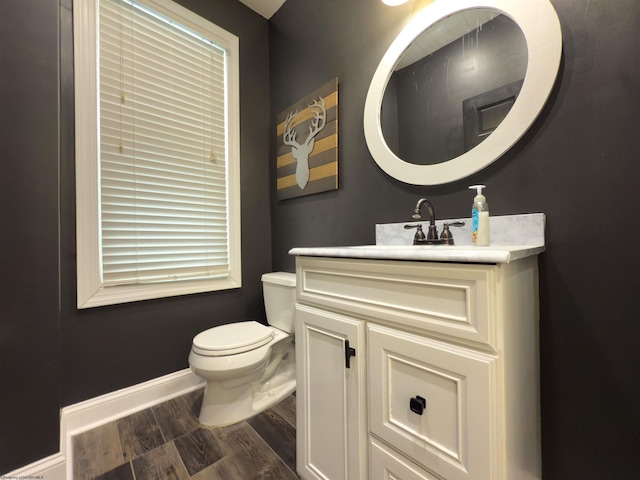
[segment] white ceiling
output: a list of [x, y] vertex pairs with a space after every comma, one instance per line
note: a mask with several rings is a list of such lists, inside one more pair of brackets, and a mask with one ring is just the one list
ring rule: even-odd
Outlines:
[[270, 19], [272, 15], [276, 13], [279, 8], [284, 4], [286, 0], [238, 0], [265, 18]]

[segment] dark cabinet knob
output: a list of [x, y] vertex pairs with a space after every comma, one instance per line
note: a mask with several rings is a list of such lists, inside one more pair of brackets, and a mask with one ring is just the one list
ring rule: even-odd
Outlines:
[[410, 399], [410, 407], [411, 411], [419, 415], [422, 415], [426, 406], [426, 401], [423, 397], [419, 396]]

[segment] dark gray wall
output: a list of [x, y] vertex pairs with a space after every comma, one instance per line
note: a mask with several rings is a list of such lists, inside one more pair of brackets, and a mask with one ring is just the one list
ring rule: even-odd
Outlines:
[[193, 335], [211, 326], [251, 318], [264, 320], [260, 275], [271, 270], [271, 243], [268, 176], [269, 172], [268, 22], [235, 0], [182, 0], [178, 2], [240, 37], [243, 287], [239, 290], [187, 296], [77, 311], [76, 306], [74, 137], [72, 0], [21, 0], [2, 4], [0, 19], [0, 72], [2, 153], [0, 157], [0, 223], [3, 227], [0, 270], [0, 474], [59, 451], [59, 409], [65, 406], [188, 367], [188, 355]]
[[0, 221], [2, 233], [0, 237], [0, 391], [0, 473], [58, 451], [59, 404], [60, 390], [59, 300], [58, 157], [58, 1], [25, 0], [5, 3], [0, 8]]
[[[587, 479], [634, 479], [638, 477], [635, 450], [640, 443], [639, 321], [635, 301], [640, 263], [637, 247], [640, 224], [633, 218], [639, 205], [640, 159], [640, 3], [635, 0], [551, 0], [558, 13], [563, 31], [563, 58], [557, 83], [541, 117], [515, 147], [491, 166], [468, 179], [439, 187], [415, 187], [398, 182], [383, 174], [369, 155], [363, 135], [362, 116], [368, 84], [382, 55], [408, 19], [416, 2], [391, 9], [377, 0], [327, 0], [320, 2], [289, 0], [270, 23], [272, 179], [274, 269], [294, 270], [294, 259], [286, 253], [291, 247], [374, 243], [374, 223], [405, 221], [420, 194], [430, 197], [440, 218], [468, 216], [473, 196], [466, 186], [483, 182], [493, 215], [539, 212], [547, 213], [547, 250], [540, 258], [541, 315], [540, 324], [543, 449], [543, 478], [548, 480]], [[340, 187], [337, 191], [278, 202], [275, 197], [274, 148], [276, 114], [334, 76], [339, 76], [339, 135]]]
[[[263, 319], [260, 275], [272, 268], [270, 258], [262, 252], [270, 246], [270, 214], [263, 207], [269, 200], [268, 186], [264, 179], [268, 174], [268, 133], [264, 127], [268, 121], [268, 82], [255, 80], [268, 78], [268, 22], [234, 0], [212, 2], [205, 0], [183, 0], [178, 2], [240, 37], [241, 107], [241, 169], [243, 254], [242, 259], [243, 288], [239, 290], [209, 293], [82, 310], [76, 310], [75, 265], [75, 248], [69, 248], [62, 257], [62, 404], [66, 405], [187, 367], [192, 337], [207, 327], [250, 318]], [[62, 157], [62, 190], [67, 194], [61, 208], [69, 213], [62, 224], [63, 245], [75, 245], [74, 215], [74, 155]], [[73, 131], [73, 99], [66, 96], [61, 99], [64, 132]], [[62, 31], [62, 40], [70, 39], [70, 30]], [[68, 72], [72, 65], [63, 64], [63, 72]]]

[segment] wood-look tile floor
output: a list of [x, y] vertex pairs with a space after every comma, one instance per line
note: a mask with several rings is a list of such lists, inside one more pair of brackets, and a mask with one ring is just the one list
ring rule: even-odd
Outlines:
[[72, 437], [73, 439], [73, 480], [204, 480], [249, 480], [272, 479], [277, 480], [298, 479], [295, 470], [295, 395], [290, 396], [270, 409], [246, 421], [226, 427], [208, 428], [200, 425], [197, 420], [203, 393], [201, 389]]

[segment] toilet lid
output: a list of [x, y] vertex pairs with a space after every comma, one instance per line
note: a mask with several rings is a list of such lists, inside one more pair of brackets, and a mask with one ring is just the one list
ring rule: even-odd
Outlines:
[[252, 350], [268, 343], [273, 339], [274, 335], [273, 329], [255, 321], [248, 321], [228, 324], [212, 328], [202, 332], [194, 337], [193, 342], [194, 349], [199, 353], [205, 355], [218, 356], [236, 354]]

